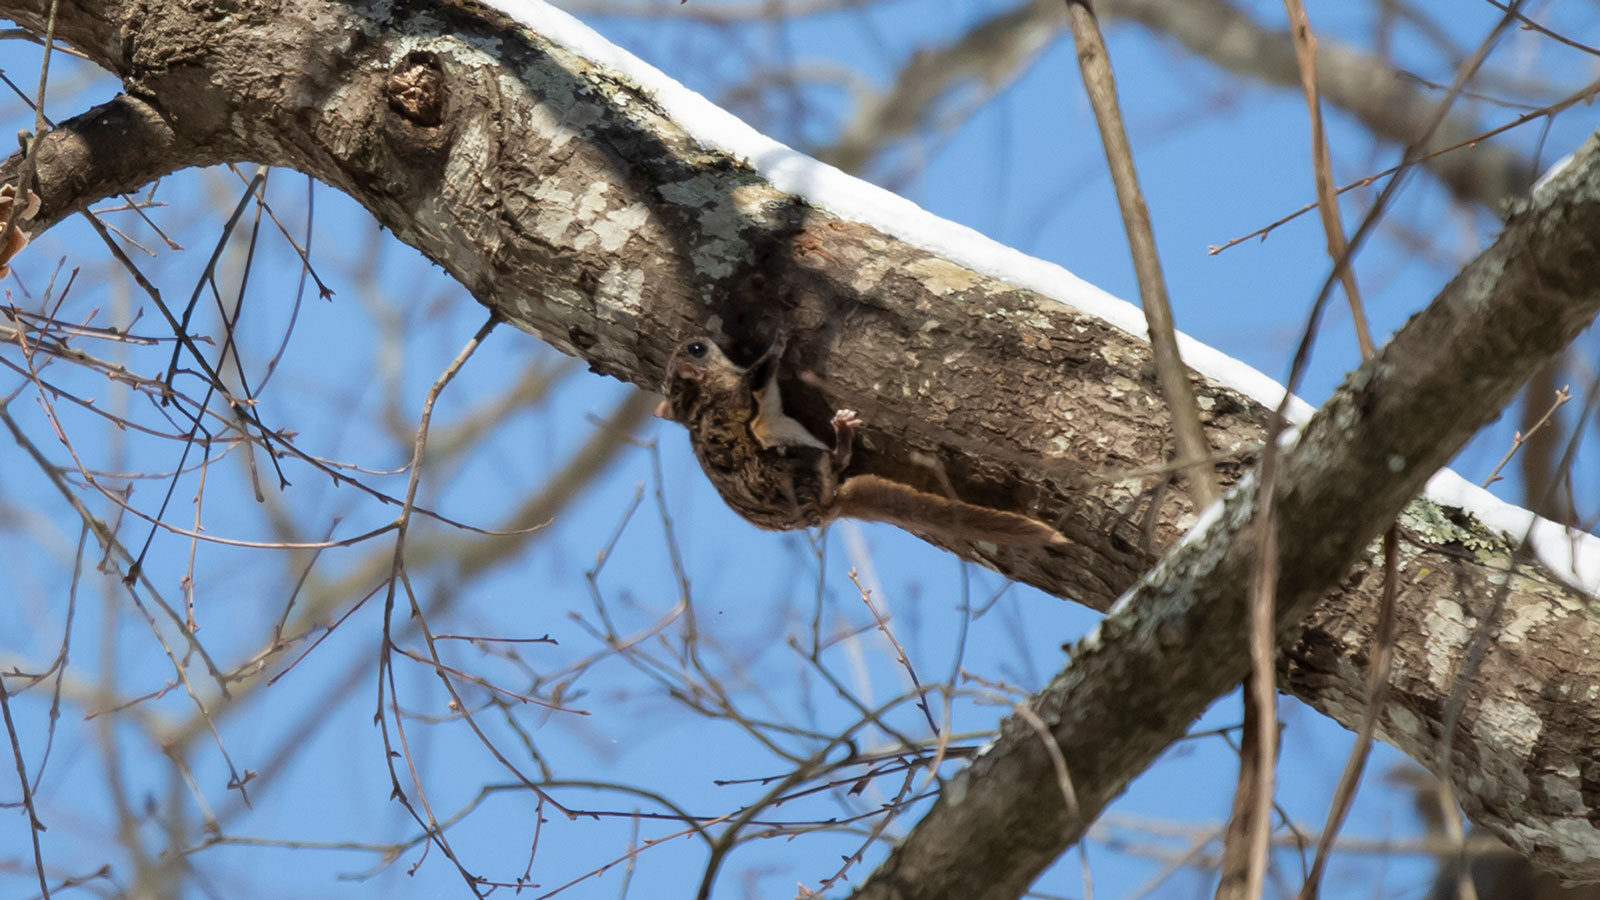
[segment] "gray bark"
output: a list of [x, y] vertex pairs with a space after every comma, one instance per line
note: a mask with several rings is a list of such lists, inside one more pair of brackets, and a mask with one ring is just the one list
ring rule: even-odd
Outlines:
[[[1072, 649], [1072, 663], [1028, 702], [1034, 717], [1047, 723], [1075, 787], [1077, 810], [1070, 809], [1037, 729], [1020, 715], [1007, 720], [993, 746], [947, 786], [932, 809], [855, 896], [859, 898], [1013, 898], [1084, 831], [1111, 798], [1248, 671], [1248, 592], [1259, 542], [1256, 530], [1257, 485], [1253, 474], [1226, 502], [1221, 516], [1166, 556], [1098, 630]], [[1324, 404], [1282, 463], [1274, 501], [1281, 564], [1275, 595], [1278, 633], [1291, 634], [1330, 587], [1348, 585], [1348, 564], [1382, 532], [1432, 474], [1508, 401], [1539, 364], [1523, 354], [1557, 353], [1600, 310], [1600, 292], [1580, 266], [1547, 251], [1552, 240], [1584, 253], [1600, 251], [1600, 142], [1592, 138], [1551, 194], [1510, 220], [1504, 233]], [[1505, 824], [1506, 812], [1523, 824], [1501, 837], [1564, 875], [1594, 879], [1600, 760], [1593, 745], [1571, 743], [1562, 726], [1582, 719], [1581, 733], [1594, 734], [1593, 675], [1527, 662], [1516, 671], [1480, 672], [1472, 684], [1478, 716], [1456, 734], [1449, 760], [1438, 758], [1455, 666], [1437, 666], [1453, 644], [1465, 649], [1470, 637], [1462, 605], [1481, 617], [1495, 600], [1490, 591], [1439, 597], [1424, 628], [1405, 633], [1397, 654], [1411, 670], [1395, 679], [1406, 693], [1385, 706], [1382, 737], [1473, 792], [1465, 805], [1481, 822]], [[1319, 657], [1311, 629], [1323, 627], [1326, 603], [1289, 655], [1293, 683], [1346, 725], [1360, 721], [1365, 691], [1320, 694], [1319, 680], [1340, 671], [1359, 686], [1362, 672], [1352, 659]], [[1564, 637], [1545, 633], [1535, 649], [1525, 630], [1561, 617], [1546, 607], [1533, 621], [1488, 623], [1503, 665], [1516, 654], [1543, 655]], [[1408, 606], [1433, 574], [1418, 566], [1415, 548], [1401, 569]], [[1381, 586], [1381, 567], [1356, 569], [1374, 595]], [[1418, 675], [1445, 691], [1418, 697]], [[1341, 649], [1356, 655], [1372, 645], [1362, 640]]]

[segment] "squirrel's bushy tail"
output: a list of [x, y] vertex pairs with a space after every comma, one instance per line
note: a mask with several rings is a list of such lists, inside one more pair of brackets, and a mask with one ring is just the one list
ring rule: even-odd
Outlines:
[[982, 541], [1018, 546], [1035, 547], [1066, 544], [1067, 540], [1049, 525], [1016, 513], [984, 507], [931, 494], [882, 477], [862, 474], [851, 477], [839, 486], [831, 510], [833, 516], [884, 522], [907, 529], [959, 540]]

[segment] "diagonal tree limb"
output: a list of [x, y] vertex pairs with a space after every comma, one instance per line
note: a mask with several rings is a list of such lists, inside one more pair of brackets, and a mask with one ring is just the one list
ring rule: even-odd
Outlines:
[[[1525, 379], [1583, 329], [1600, 308], [1600, 287], [1570, 260], [1600, 255], [1600, 140], [1591, 139], [1543, 199], [1510, 220], [1504, 233], [1370, 361], [1356, 370], [1307, 426], [1286, 455], [1275, 503], [1280, 514], [1277, 623], [1281, 633], [1291, 630], [1446, 460], [1509, 401]], [[1136, 587], [1101, 626], [1072, 650], [1072, 661], [1030, 704], [1047, 723], [1076, 780], [1080, 814], [1070, 817], [1057, 794], [1039, 788], [1050, 779], [1050, 763], [1032, 730], [1013, 716], [992, 748], [948, 784], [932, 810], [857, 893], [856, 898], [1015, 898], [1088, 827], [1098, 813], [1217, 697], [1235, 685], [1247, 668], [1245, 595], [1258, 543], [1249, 536], [1258, 500], [1253, 479], [1245, 480], [1204, 528], [1181, 544]]]

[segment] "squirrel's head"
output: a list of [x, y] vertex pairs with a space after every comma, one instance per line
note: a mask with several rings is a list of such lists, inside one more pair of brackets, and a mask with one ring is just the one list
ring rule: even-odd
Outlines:
[[685, 341], [676, 348], [669, 358], [662, 390], [665, 396], [654, 412], [657, 416], [685, 424], [701, 397], [736, 388], [739, 371], [710, 337], [700, 336]]

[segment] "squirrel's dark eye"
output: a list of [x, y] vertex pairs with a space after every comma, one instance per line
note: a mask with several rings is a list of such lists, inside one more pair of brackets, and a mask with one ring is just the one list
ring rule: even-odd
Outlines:
[[705, 356], [708, 348], [705, 342], [699, 341], [694, 341], [689, 343], [686, 347], [688, 354], [698, 359]]

